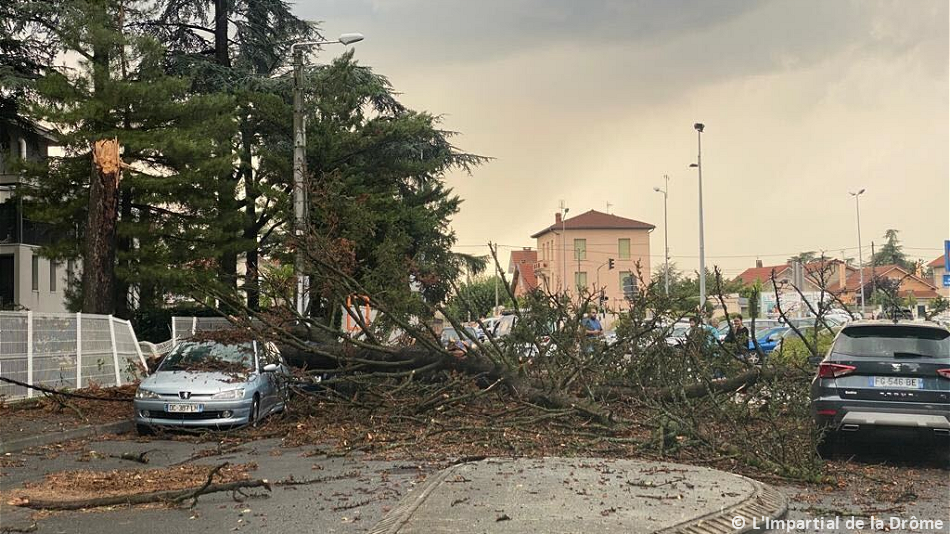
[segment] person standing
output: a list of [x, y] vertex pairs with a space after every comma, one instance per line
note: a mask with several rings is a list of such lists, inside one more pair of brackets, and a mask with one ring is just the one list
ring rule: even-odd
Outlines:
[[733, 317], [733, 322], [732, 327], [725, 337], [724, 342], [728, 344], [734, 343], [736, 347], [736, 354], [743, 355], [748, 352], [749, 336], [749, 329], [743, 325], [743, 318], [741, 314], [738, 314]]
[[585, 330], [585, 338], [595, 338], [603, 335], [603, 329], [597, 315], [596, 309], [592, 308], [589, 311], [589, 315], [582, 320], [582, 325]]

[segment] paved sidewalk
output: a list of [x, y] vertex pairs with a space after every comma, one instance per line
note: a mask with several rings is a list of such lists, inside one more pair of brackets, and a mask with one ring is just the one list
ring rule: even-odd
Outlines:
[[373, 534], [448, 533], [471, 532], [512, 533], [532, 532], [565, 533], [742, 532], [752, 525], [752, 518], [781, 518], [787, 510], [787, 498], [776, 490], [751, 479], [707, 468], [656, 462], [586, 458], [545, 458], [541, 459], [495, 459], [453, 466], [429, 478], [425, 484], [407, 495], [373, 530]]

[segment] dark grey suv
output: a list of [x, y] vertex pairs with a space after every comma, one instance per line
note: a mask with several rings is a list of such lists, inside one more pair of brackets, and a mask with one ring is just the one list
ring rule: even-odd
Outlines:
[[821, 363], [811, 387], [812, 412], [819, 427], [827, 428], [825, 446], [831, 446], [843, 433], [858, 432], [871, 434], [890, 433], [916, 433], [926, 438], [950, 439], [950, 330], [933, 323], [863, 321], [849, 324], [838, 333], [830, 351]]

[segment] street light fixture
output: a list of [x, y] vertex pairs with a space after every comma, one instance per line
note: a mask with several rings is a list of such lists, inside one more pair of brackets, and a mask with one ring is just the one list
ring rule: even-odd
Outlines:
[[699, 206], [699, 271], [700, 293], [700, 310], [704, 312], [706, 299], [705, 268], [704, 239], [703, 197], [702, 180], [701, 147], [701, 136], [706, 126], [702, 123], [695, 123], [694, 128], [697, 132], [698, 151], [697, 162], [690, 165], [690, 168], [697, 168], [698, 172]]
[[305, 48], [330, 44], [341, 44], [345, 46], [363, 40], [363, 35], [358, 33], [344, 33], [336, 40], [304, 41], [293, 43], [290, 48], [293, 59], [293, 104], [294, 108], [293, 123], [294, 152], [293, 163], [293, 194], [295, 225], [295, 235], [297, 239], [297, 246], [295, 266], [296, 288], [296, 310], [299, 316], [303, 316], [308, 306], [309, 281], [303, 272], [305, 255], [302, 243], [303, 237], [306, 233], [306, 204], [305, 169], [306, 131], [304, 109], [303, 86], [304, 67], [303, 56]]
[[664, 174], [665, 184], [663, 189], [656, 187], [652, 188], [655, 192], [662, 193], [664, 198], [664, 235], [665, 255], [664, 278], [665, 292], [668, 297], [669, 295], [669, 258], [668, 235], [667, 200], [668, 202], [668, 188], [669, 176]]
[[[859, 202], [859, 198], [866, 190], [863, 188], [856, 192], [849, 192], [849, 194], [855, 198], [857, 225], [857, 229], [859, 249], [859, 257], [860, 295], [862, 316], [866, 313], [865, 308], [866, 306], [864, 293], [865, 289], [864, 280], [864, 272], [861, 233]], [[873, 270], [870, 276], [874, 276]]]

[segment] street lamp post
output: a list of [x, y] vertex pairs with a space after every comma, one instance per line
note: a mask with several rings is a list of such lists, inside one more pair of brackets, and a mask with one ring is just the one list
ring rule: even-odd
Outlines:
[[704, 240], [703, 198], [702, 179], [701, 150], [701, 135], [704, 130], [704, 123], [695, 123], [694, 128], [697, 132], [698, 151], [697, 162], [689, 166], [697, 168], [698, 172], [699, 206], [699, 271], [700, 293], [700, 308], [702, 312], [705, 308], [706, 296], [705, 271]]
[[348, 45], [363, 40], [363, 36], [358, 33], [347, 33], [340, 36], [337, 40], [305, 41], [293, 43], [290, 48], [293, 59], [293, 138], [294, 144], [293, 175], [294, 231], [297, 240], [295, 262], [296, 294], [296, 312], [303, 317], [308, 306], [309, 281], [304, 272], [305, 253], [302, 242], [306, 232], [307, 223], [305, 171], [306, 159], [306, 131], [303, 90], [304, 82], [304, 63], [303, 58], [304, 48], [329, 44], [339, 44]]
[[562, 252], [562, 278], [563, 290], [567, 293], [568, 285], [566, 278], [566, 216], [569, 211], [569, 208], [563, 206], [562, 221], [562, 232], [561, 236]]
[[[859, 249], [859, 272], [861, 311], [863, 316], [866, 312], [865, 310], [866, 306], [864, 292], [864, 271], [861, 236], [860, 214], [859, 205], [859, 198], [865, 191], [864, 187], [856, 192], [849, 192], [849, 194], [855, 198], [857, 225], [857, 230]], [[871, 275], [874, 276], [873, 270]]]
[[668, 188], [669, 176], [664, 174], [665, 184], [664, 189], [660, 189], [659, 187], [654, 187], [654, 191], [657, 192], [662, 193], [664, 198], [664, 237], [665, 253], [664, 276], [665, 293], [668, 297], [670, 291], [669, 280], [669, 257], [668, 234], [668, 221], [667, 214]]

